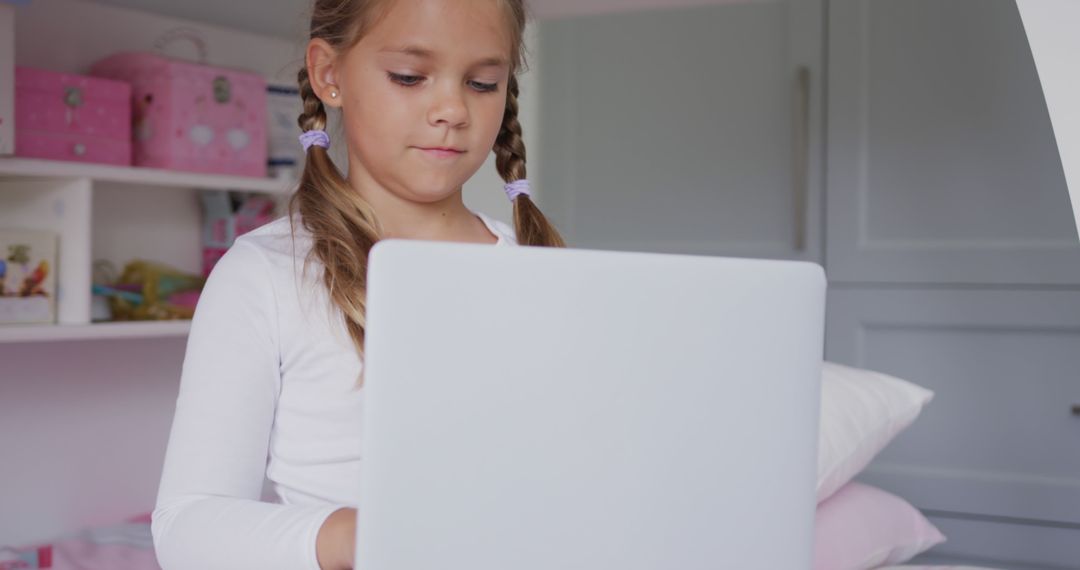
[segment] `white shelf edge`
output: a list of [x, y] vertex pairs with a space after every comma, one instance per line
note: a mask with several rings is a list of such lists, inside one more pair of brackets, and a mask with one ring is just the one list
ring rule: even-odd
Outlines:
[[110, 339], [126, 339], [180, 337], [187, 336], [190, 330], [190, 321], [182, 320], [180, 321], [148, 321], [99, 323], [83, 325], [0, 325], [0, 344], [12, 343]]
[[292, 191], [295, 182], [291, 180], [194, 173], [146, 168], [11, 157], [0, 157], [0, 178], [86, 178], [97, 181], [156, 186], [177, 187], [197, 189], [216, 189], [257, 192], [271, 194], [286, 194]]

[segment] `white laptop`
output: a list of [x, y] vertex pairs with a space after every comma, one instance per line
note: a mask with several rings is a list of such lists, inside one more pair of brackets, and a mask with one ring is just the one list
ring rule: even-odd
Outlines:
[[356, 568], [360, 570], [587, 570], [806, 569], [811, 567], [825, 283], [822, 267], [811, 263], [396, 240], [377, 243], [370, 257], [362, 466], [360, 474]]

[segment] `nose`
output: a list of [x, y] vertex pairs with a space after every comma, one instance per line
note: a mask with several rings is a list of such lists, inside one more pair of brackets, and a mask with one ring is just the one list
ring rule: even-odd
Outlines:
[[437, 90], [428, 113], [429, 122], [434, 126], [445, 125], [451, 128], [460, 128], [469, 124], [469, 111], [460, 86], [447, 85]]

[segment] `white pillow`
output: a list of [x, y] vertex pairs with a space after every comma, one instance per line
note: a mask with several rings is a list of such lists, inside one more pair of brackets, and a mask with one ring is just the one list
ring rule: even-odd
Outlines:
[[933, 396], [933, 392], [904, 380], [873, 371], [854, 368], [824, 361], [822, 369], [822, 385], [818, 461], [817, 499], [819, 503], [833, 494], [865, 468], [871, 461], [893, 438], [910, 425]]

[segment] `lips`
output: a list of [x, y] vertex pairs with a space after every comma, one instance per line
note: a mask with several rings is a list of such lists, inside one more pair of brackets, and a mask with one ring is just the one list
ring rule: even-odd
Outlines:
[[462, 150], [450, 147], [416, 147], [421, 151], [430, 156], [437, 158], [450, 158], [458, 156], [464, 153], [464, 150]]

